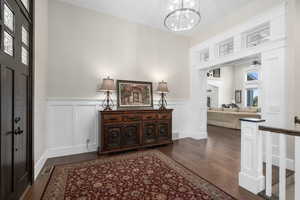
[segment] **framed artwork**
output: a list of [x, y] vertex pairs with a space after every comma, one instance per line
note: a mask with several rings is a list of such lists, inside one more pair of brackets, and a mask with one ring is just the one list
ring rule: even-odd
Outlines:
[[236, 90], [235, 93], [235, 103], [239, 104], [242, 103], [242, 91], [240, 90]]
[[117, 80], [117, 103], [118, 109], [126, 109], [149, 108], [153, 108], [153, 97], [152, 82], [131, 81], [123, 80]]

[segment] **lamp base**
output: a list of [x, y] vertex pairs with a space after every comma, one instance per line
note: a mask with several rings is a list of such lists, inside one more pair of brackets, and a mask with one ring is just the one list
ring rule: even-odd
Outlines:
[[168, 109], [164, 106], [162, 106], [158, 109], [161, 110], [166, 110]]
[[112, 111], [112, 108], [110, 107], [105, 107], [103, 111]]
[[165, 99], [165, 94], [163, 93], [161, 93], [161, 98], [159, 102], [159, 107], [160, 105], [159, 110], [167, 110], [166, 106], [167, 104], [166, 97]]
[[104, 111], [111, 111], [113, 106], [114, 106], [113, 100], [112, 100], [110, 96], [110, 92], [108, 91], [106, 91], [106, 96], [104, 100], [103, 101], [102, 106], [104, 109]]

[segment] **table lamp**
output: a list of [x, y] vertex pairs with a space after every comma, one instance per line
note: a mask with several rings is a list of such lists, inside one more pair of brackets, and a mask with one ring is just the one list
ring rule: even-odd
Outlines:
[[167, 84], [167, 82], [161, 81], [163, 82], [159, 82], [157, 89], [157, 91], [161, 96], [161, 98], [159, 102], [159, 107], [160, 105], [159, 109], [162, 110], [166, 110], [167, 103], [166, 99], [166, 95], [169, 91]]
[[115, 85], [114, 80], [109, 77], [103, 79], [102, 84], [100, 90], [101, 91], [105, 93], [106, 95], [103, 101], [102, 106], [104, 109], [104, 111], [110, 111], [114, 105], [113, 101], [111, 97], [111, 93], [116, 90], [116, 86]]

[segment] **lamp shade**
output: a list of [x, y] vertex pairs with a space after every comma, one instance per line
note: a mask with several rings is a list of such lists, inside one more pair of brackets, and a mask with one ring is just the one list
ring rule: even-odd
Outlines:
[[100, 90], [101, 91], [112, 91], [116, 90], [116, 86], [115, 85], [114, 80], [109, 77], [105, 78], [104, 78], [102, 82], [102, 84]]
[[157, 92], [160, 93], [168, 93], [169, 91], [167, 84], [167, 82], [161, 81], [163, 82], [159, 82], [157, 89]]

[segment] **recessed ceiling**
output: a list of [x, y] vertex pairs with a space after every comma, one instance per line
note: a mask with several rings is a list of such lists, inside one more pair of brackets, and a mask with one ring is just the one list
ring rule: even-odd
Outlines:
[[[62, 1], [82, 7], [92, 9], [103, 13], [122, 18], [126, 19], [129, 21], [138, 23], [162, 29], [167, 31], [163, 24], [164, 18], [166, 14], [165, 12], [166, 4], [167, 0], [60, 0]], [[193, 30], [182, 34], [188, 35], [202, 29], [203, 26], [216, 21], [240, 8], [244, 6], [251, 1], [247, 0], [200, 0], [200, 11], [202, 19], [200, 24]]]

